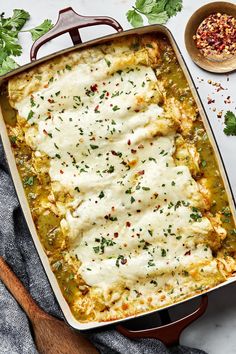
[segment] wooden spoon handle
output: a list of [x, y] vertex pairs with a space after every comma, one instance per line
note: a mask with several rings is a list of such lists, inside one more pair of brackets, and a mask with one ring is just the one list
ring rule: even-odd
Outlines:
[[24, 310], [30, 319], [33, 320], [35, 316], [35, 314], [43, 313], [43, 312], [37, 305], [30, 295], [21, 282], [13, 272], [2, 257], [0, 255], [0, 278], [7, 288], [11, 293], [20, 305]]

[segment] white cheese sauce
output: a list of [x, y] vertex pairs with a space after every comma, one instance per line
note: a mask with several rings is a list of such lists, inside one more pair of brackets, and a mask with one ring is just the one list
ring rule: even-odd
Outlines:
[[190, 216], [194, 213], [192, 208], [201, 206], [202, 198], [198, 187], [187, 166], [176, 166], [172, 156], [175, 150], [175, 133], [170, 130], [167, 136], [161, 136], [161, 124], [169, 124], [161, 107], [154, 102], [160, 96], [157, 79], [152, 69], [140, 65], [110, 74], [105, 61], [101, 60], [94, 64], [81, 64], [56, 76], [45, 88], [18, 103], [17, 108], [21, 117], [28, 119], [30, 126], [26, 134], [26, 141], [33, 149], [50, 157], [50, 168], [49, 172], [52, 182], [57, 182], [56, 187], [61, 193], [69, 193], [74, 200], [67, 208], [61, 226], [71, 239], [71, 254], [76, 256], [82, 262], [78, 271], [88, 285], [107, 290], [119, 283], [131, 288], [135, 283], [137, 291], [150, 290], [150, 278], [163, 285], [160, 280], [164, 273], [172, 279], [172, 284], [176, 285], [176, 274], [182, 270], [207, 260], [212, 264], [211, 272], [217, 268], [210, 249], [204, 244], [198, 244], [199, 235], [207, 236], [212, 229], [210, 221], [205, 217], [195, 220]]

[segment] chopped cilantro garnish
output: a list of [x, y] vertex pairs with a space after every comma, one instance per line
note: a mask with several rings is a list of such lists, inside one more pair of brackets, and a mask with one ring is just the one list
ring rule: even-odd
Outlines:
[[125, 260], [123, 259], [125, 259], [123, 255], [119, 255], [116, 260], [116, 263], [115, 263], [118, 268], [120, 265], [120, 260], [121, 262]]
[[165, 249], [161, 249], [161, 256], [164, 257], [166, 256], [166, 250]]
[[15, 144], [17, 140], [17, 136], [11, 136], [9, 137], [12, 144]]
[[100, 247], [98, 246], [94, 247], [93, 248], [93, 249], [95, 253], [99, 253], [100, 251]]
[[101, 191], [98, 197], [101, 199], [105, 196], [104, 192], [102, 191]]
[[109, 173], [113, 173], [114, 171], [114, 166], [110, 165], [109, 169], [106, 171]]
[[110, 216], [109, 219], [111, 221], [117, 221], [118, 220], [117, 217], [114, 217]]
[[197, 209], [199, 208], [193, 207], [192, 208], [193, 213], [190, 214], [190, 218], [194, 220], [195, 221], [201, 221], [202, 217], [202, 215], [200, 211]]
[[151, 190], [150, 189], [149, 187], [142, 187], [142, 190], [147, 191]]
[[24, 183], [25, 186], [28, 186], [26, 185], [31, 186], [34, 184], [34, 176], [30, 176], [30, 177], [25, 178], [23, 183]]
[[112, 66], [111, 65], [111, 62], [106, 58], [104, 58], [105, 61], [108, 67]]
[[30, 101], [31, 107], [34, 107], [36, 105], [34, 101], [34, 99], [31, 95]]
[[130, 188], [126, 190], [125, 193], [127, 194], [131, 194], [131, 188]]
[[31, 119], [33, 117], [34, 113], [31, 109], [27, 117], [27, 121]]
[[152, 259], [148, 261], [148, 267], [155, 266], [155, 264], [153, 260]]

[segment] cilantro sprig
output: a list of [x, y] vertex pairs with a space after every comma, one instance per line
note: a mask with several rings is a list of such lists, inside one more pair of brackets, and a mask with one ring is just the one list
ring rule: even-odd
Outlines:
[[234, 113], [230, 111], [227, 111], [224, 117], [225, 121], [224, 122], [225, 124], [224, 133], [229, 136], [230, 135], [236, 135], [236, 117]]
[[143, 25], [143, 15], [147, 18], [149, 24], [165, 24], [169, 18], [176, 15], [182, 8], [182, 0], [136, 0], [135, 5], [132, 10], [129, 10], [126, 14], [128, 20], [133, 27], [139, 27]]
[[33, 41], [34, 41], [41, 37], [44, 34], [50, 30], [53, 26], [52, 21], [48, 19], [45, 19], [40, 25], [28, 30], [22, 31], [23, 32], [30, 32]]
[[22, 47], [19, 42], [19, 38], [18, 37], [20, 32], [30, 32], [33, 41], [37, 39], [53, 27], [51, 20], [46, 20], [40, 25], [30, 30], [22, 31], [22, 29], [26, 23], [30, 18], [30, 14], [26, 11], [22, 9], [14, 9], [12, 17], [5, 18], [4, 13], [0, 14], [0, 76], [18, 67], [18, 65], [14, 59], [14, 57], [20, 56], [22, 52]]

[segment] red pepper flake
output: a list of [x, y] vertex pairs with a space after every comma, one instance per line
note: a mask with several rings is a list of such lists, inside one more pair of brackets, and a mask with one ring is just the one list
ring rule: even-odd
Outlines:
[[191, 255], [191, 250], [187, 251], [184, 255], [184, 256], [189, 255]]
[[99, 109], [99, 105], [97, 105], [94, 110], [96, 114], [97, 113], [100, 113]]
[[131, 225], [131, 224], [128, 220], [126, 223], [126, 227], [130, 227]]
[[144, 175], [145, 171], [143, 170], [139, 171], [136, 173], [139, 175]]
[[60, 170], [60, 174], [64, 174], [64, 171], [62, 170]]
[[124, 265], [127, 263], [127, 259], [126, 258], [122, 258], [121, 260], [121, 264]]
[[214, 86], [217, 86], [216, 92], [218, 92], [222, 90], [225, 90], [225, 88], [223, 88], [221, 84], [217, 85]]
[[56, 102], [52, 99], [48, 99], [49, 104], [50, 103], [53, 103]]
[[98, 91], [98, 85], [96, 84], [92, 85], [91, 84], [90, 88], [92, 92], [94, 92]]
[[131, 149], [131, 153], [134, 154], [138, 153], [137, 152], [137, 150], [133, 149]]
[[116, 239], [119, 235], [119, 233], [117, 232], [116, 233], [115, 231], [114, 236]]
[[224, 101], [225, 104], [230, 104], [231, 103], [231, 99], [229, 95]]
[[206, 103], [210, 104], [215, 103], [215, 99], [213, 99], [208, 96], [207, 98], [208, 102]]
[[210, 57], [219, 56], [228, 57], [234, 55], [236, 50], [236, 44], [235, 40], [236, 32], [236, 21], [234, 17], [227, 14], [215, 13], [210, 15], [202, 21], [196, 32], [196, 35], [193, 36], [196, 46], [205, 57]]
[[112, 155], [117, 156], [118, 155], [116, 151], [113, 150], [111, 151]]
[[216, 92], [218, 92], [222, 90], [227, 90], [227, 88], [225, 88], [220, 84], [222, 83], [211, 81], [213, 80], [209, 80], [207, 81], [208, 83], [209, 84], [215, 87], [216, 87]]
[[129, 305], [124, 303], [123, 305], [122, 303], [122, 310], [124, 310], [124, 311], [128, 309], [129, 307]]
[[131, 145], [131, 140], [129, 139], [127, 143], [129, 145]]
[[109, 92], [106, 92], [106, 93], [107, 98], [110, 94]]
[[48, 132], [44, 129], [43, 128], [43, 133], [48, 136]]

